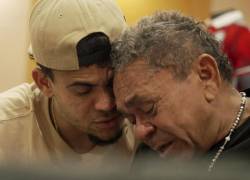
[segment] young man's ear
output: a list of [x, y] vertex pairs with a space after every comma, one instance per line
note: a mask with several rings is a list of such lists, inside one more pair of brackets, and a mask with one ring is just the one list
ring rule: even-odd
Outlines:
[[32, 75], [33, 79], [38, 87], [43, 93], [44, 95], [48, 97], [52, 97], [53, 95], [53, 90], [51, 84], [52, 83], [50, 79], [38, 68], [36, 68], [32, 71]]
[[211, 101], [214, 99], [221, 85], [222, 80], [219, 71], [218, 66], [215, 60], [211, 55], [207, 54], [203, 54], [199, 56], [196, 62], [197, 72], [201, 81], [203, 85], [205, 98], [210, 102]]

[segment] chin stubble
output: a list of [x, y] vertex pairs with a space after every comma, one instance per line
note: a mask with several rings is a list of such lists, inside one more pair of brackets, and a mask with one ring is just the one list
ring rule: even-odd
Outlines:
[[107, 140], [104, 140], [99, 137], [96, 136], [91, 134], [88, 134], [88, 136], [91, 142], [97, 145], [103, 146], [113, 144], [118, 141], [121, 137], [123, 133], [122, 128], [115, 136]]

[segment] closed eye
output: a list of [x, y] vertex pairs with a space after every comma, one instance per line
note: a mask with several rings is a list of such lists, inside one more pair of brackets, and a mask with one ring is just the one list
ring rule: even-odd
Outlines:
[[93, 85], [89, 84], [83, 84], [85, 85], [81, 85], [71, 86], [70, 89], [73, 93], [80, 96], [85, 95], [89, 93], [90, 93], [93, 88]]
[[149, 103], [151, 104], [142, 105], [139, 109], [144, 113], [147, 115], [148, 115], [152, 116], [156, 114], [156, 104], [154, 103]]
[[77, 93], [75, 94], [81, 95], [85, 95], [89, 93], [90, 93], [90, 92], [92, 89], [92, 87], [85, 87], [81, 89], [74, 91]]

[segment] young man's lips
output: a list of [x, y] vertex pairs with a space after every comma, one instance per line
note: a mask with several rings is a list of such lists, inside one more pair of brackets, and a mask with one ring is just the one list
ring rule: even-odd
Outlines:
[[98, 121], [95, 122], [96, 126], [100, 128], [112, 128], [116, 126], [117, 126], [118, 122], [119, 124], [119, 119], [118, 117], [114, 117], [114, 118], [107, 119]]

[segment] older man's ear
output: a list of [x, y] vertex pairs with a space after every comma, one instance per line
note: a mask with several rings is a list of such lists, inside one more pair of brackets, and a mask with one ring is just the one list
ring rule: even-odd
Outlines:
[[204, 92], [205, 97], [208, 102], [211, 102], [215, 97], [221, 85], [222, 81], [217, 64], [214, 58], [210, 55], [206, 54], [203, 54], [199, 56], [195, 62], [196, 69], [199, 77], [203, 86]]

